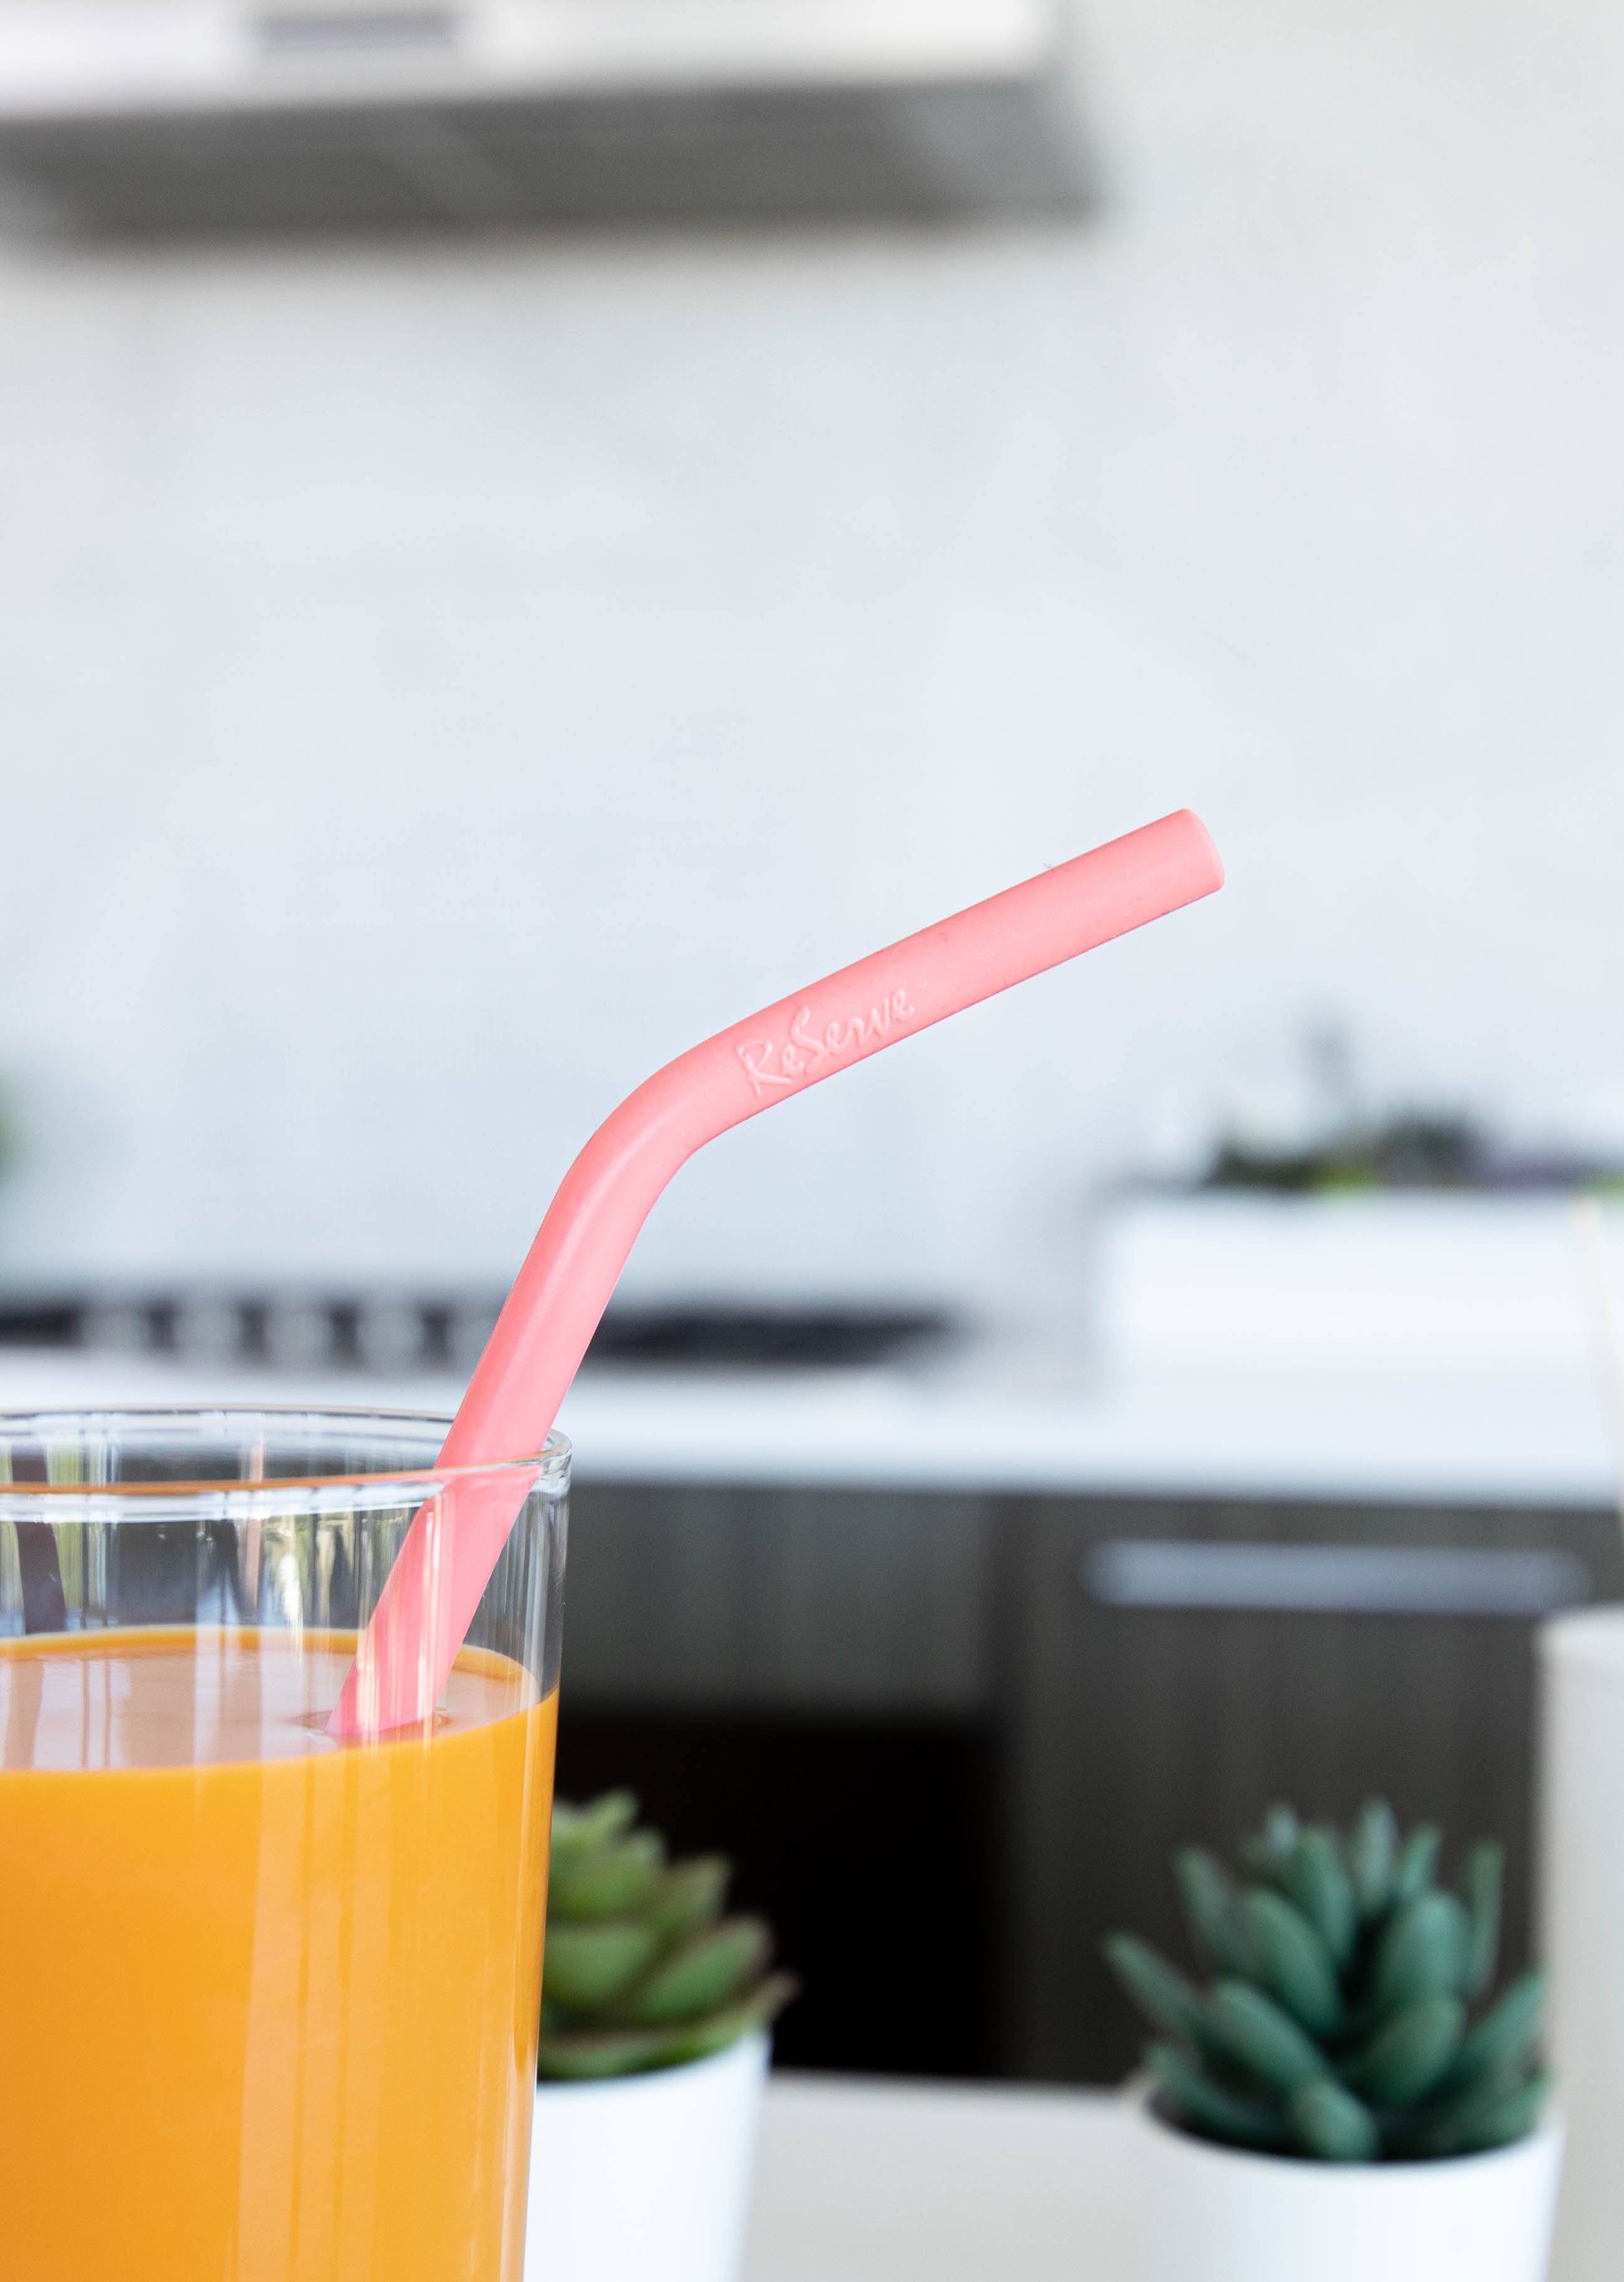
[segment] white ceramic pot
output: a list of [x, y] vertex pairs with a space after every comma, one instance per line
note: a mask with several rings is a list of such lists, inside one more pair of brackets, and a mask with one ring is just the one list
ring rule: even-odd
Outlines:
[[540, 2084], [536, 2100], [524, 2282], [736, 2282], [742, 2258], [769, 2039], [759, 2031], [718, 2055], [678, 2068], [597, 2083]]
[[1541, 1947], [1552, 1973], [1549, 2045], [1570, 2129], [1551, 2270], [1555, 2282], [1615, 2282], [1624, 2269], [1624, 1608], [1601, 1607], [1549, 1623], [1540, 1631], [1541, 1744], [1539, 1889]]
[[1459, 2159], [1403, 2164], [1335, 2165], [1228, 2150], [1176, 2131], [1140, 2103], [1135, 2133], [1135, 2200], [1143, 2254], [1143, 2282], [1543, 2282], [1561, 2159], [1561, 2129], [1553, 2121], [1508, 2149]]

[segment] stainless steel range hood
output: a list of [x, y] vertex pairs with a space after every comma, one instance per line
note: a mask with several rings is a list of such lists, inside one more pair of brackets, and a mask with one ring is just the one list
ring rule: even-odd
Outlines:
[[465, 0], [465, 4], [303, 0], [247, 7], [223, 0], [0, 0], [0, 174], [41, 192], [65, 217], [127, 229], [619, 217], [640, 219], [887, 213], [929, 215], [1075, 207], [1087, 188], [1067, 65], [1063, 0]]

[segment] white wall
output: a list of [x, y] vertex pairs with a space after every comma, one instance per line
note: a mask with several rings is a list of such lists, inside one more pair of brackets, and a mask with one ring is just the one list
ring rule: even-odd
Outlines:
[[1050, 1233], [1091, 1178], [1170, 1129], [1189, 1133], [1321, 1010], [1349, 1020], [1379, 1091], [1460, 1095], [1536, 1122], [1624, 1077], [1620, 910], [1624, 875], [1624, 16], [1598, 0], [1090, 0], [1084, 30], [1107, 204], [1090, 227], [1027, 233], [653, 239], [122, 257], [13, 247], [0, 258], [0, 1066], [19, 1085], [33, 1148], [0, 1215], [0, 1269], [506, 1272], [573, 1149], [625, 1090], [693, 1037], [936, 915], [1187, 800], [1207, 815], [1231, 866], [1224, 896], [743, 1127], [688, 1169], [651, 1224], [635, 1269], [643, 1283], [981, 1285], [1059, 1257]]

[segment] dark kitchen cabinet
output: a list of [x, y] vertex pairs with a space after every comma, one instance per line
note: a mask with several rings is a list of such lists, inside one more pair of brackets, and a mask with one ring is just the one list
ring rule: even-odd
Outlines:
[[1011, 1974], [1001, 1995], [1006, 2064], [1023, 2076], [1112, 2080], [1133, 2062], [1140, 2031], [1099, 1957], [1102, 1935], [1123, 1926], [1184, 1951], [1169, 1858], [1187, 1839], [1224, 1848], [1277, 1797], [1340, 1820], [1372, 1792], [1387, 1796], [1403, 1819], [1437, 1819], [1457, 1851], [1481, 1835], [1503, 1837], [1509, 1851], [1505, 1953], [1517, 1960], [1527, 1952], [1534, 1713], [1533, 1625], [1550, 1609], [1624, 1590], [1617, 1523], [1611, 1516], [1312, 1504], [1080, 1500], [1030, 1506], [1006, 1535], [1011, 1584], [1003, 1699]]
[[803, 2064], [1105, 2082], [1131, 2064], [1138, 2031], [1099, 1962], [1100, 1937], [1123, 1924], [1180, 1947], [1168, 1858], [1183, 1839], [1225, 1845], [1277, 1797], [1338, 1818], [1379, 1790], [1406, 1817], [1436, 1817], [1457, 1846], [1495, 1834], [1511, 1851], [1506, 1951], [1526, 1953], [1533, 1763], [1533, 1626], [1550, 1609], [1624, 1593], [1617, 1520], [1606, 1514], [1247, 1501], [947, 1496], [914, 1493], [586, 1485], [575, 1492], [567, 1605], [561, 1782], [580, 1789], [631, 1778], [681, 1845], [723, 1844], [741, 1860], [745, 1898], [796, 1933], [807, 1996], [783, 2025], [781, 2050]]
[[558, 1783], [566, 1797], [628, 1783], [680, 1851], [725, 1851], [738, 1864], [734, 1903], [768, 1914], [804, 1992], [778, 2024], [776, 2052], [789, 2064], [973, 2077], [997, 2069], [995, 1858], [999, 1800], [990, 1608], [995, 1511], [990, 1501], [803, 1490], [589, 1486], [574, 1493], [568, 1575]]
[[652, 1704], [981, 1716], [991, 1701], [993, 1502], [976, 1498], [804, 1488], [587, 1486], [574, 1491], [566, 1595], [566, 1670], [574, 1703]]

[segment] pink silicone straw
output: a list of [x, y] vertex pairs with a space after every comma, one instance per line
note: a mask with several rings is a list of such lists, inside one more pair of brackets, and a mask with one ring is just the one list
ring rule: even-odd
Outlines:
[[502, 1466], [502, 1471], [454, 1479], [417, 1512], [388, 1577], [329, 1727], [335, 1735], [376, 1734], [429, 1719], [538, 1470], [515, 1463], [539, 1455], [647, 1215], [679, 1168], [705, 1142], [779, 1101], [960, 1010], [1216, 890], [1223, 866], [1205, 827], [1184, 810], [1060, 865], [859, 961], [695, 1046], [646, 1080], [592, 1136], [561, 1184], [491, 1335], [439, 1455], [441, 1469]]

